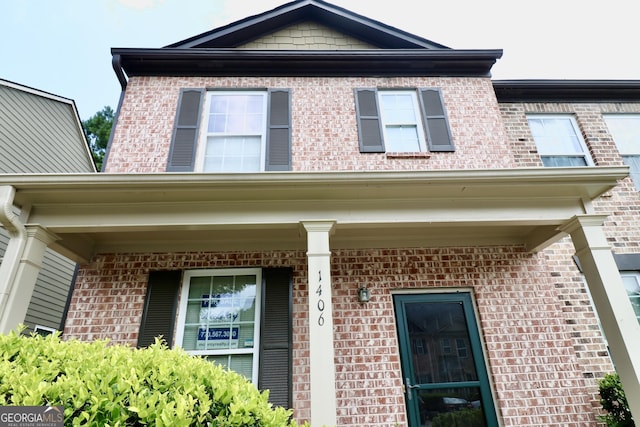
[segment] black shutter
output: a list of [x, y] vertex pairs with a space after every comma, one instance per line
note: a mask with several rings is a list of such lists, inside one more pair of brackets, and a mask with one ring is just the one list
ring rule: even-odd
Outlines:
[[155, 338], [161, 335], [170, 347], [172, 344], [178, 299], [178, 294], [181, 282], [182, 272], [178, 270], [170, 271], [153, 271], [149, 273], [148, 285], [146, 294], [143, 314], [139, 333], [137, 347], [147, 347], [154, 343]]
[[194, 170], [198, 131], [200, 119], [200, 112], [203, 96], [205, 92], [204, 89], [182, 89], [180, 93], [168, 161], [167, 172], [189, 172]]
[[385, 152], [382, 129], [377, 100], [377, 92], [375, 88], [365, 88], [361, 89], [355, 89], [356, 111], [358, 130], [360, 152]]
[[291, 170], [291, 127], [290, 104], [290, 91], [287, 89], [271, 89], [269, 92], [269, 99], [267, 120], [268, 126], [266, 145], [266, 160], [265, 171], [287, 171]]
[[455, 151], [452, 140], [449, 125], [440, 91], [436, 88], [419, 89], [420, 95], [420, 101], [423, 117], [429, 150], [435, 152], [450, 152]]
[[292, 377], [292, 271], [288, 268], [264, 268], [263, 273], [263, 288], [259, 371], [258, 388], [262, 390], [270, 390], [269, 401], [277, 406], [292, 408], [292, 393], [291, 389]]

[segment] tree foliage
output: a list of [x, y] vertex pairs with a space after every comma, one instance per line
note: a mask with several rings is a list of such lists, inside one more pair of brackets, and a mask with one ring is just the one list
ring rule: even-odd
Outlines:
[[601, 397], [600, 402], [604, 410], [606, 410], [607, 414], [599, 417], [601, 421], [605, 422], [607, 426], [614, 427], [633, 427], [635, 426], [619, 376], [616, 372], [612, 374], [607, 374], [604, 378], [599, 381], [599, 392]]
[[98, 170], [101, 170], [103, 161], [110, 135], [114, 119], [114, 112], [112, 108], [106, 105], [102, 110], [96, 113], [88, 119], [82, 122], [83, 128], [91, 149], [94, 161]]

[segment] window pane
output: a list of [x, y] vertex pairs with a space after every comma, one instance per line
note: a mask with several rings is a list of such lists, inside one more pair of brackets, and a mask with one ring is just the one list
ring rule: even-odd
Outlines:
[[208, 137], [203, 170], [206, 172], [252, 172], [261, 170], [261, 146], [262, 142], [260, 137]]
[[192, 277], [190, 282], [183, 342], [183, 347], [187, 350], [224, 350], [242, 348], [253, 348], [254, 344], [255, 320], [256, 310], [255, 305], [257, 287], [255, 275], [246, 276], [230, 276]]
[[640, 155], [640, 116], [636, 115], [614, 116], [605, 115], [604, 119], [618, 149], [622, 155]]
[[386, 151], [391, 152], [420, 152], [420, 146], [416, 126], [386, 126], [385, 139]]
[[485, 417], [482, 408], [481, 394], [479, 388], [469, 387], [471, 388], [453, 388], [429, 390], [420, 390], [418, 394], [419, 400], [420, 425], [425, 426], [451, 426], [482, 427], [486, 426]]
[[414, 109], [414, 101], [412, 95], [408, 94], [381, 94], [381, 104], [385, 123], [390, 124], [416, 124], [416, 115]]
[[255, 172], [263, 169], [263, 146], [265, 142], [266, 126], [266, 94], [260, 93], [211, 93], [210, 96], [208, 120], [206, 126], [208, 136], [204, 150], [200, 150], [201, 161], [205, 172]]
[[636, 190], [640, 191], [640, 154], [635, 156], [623, 156], [622, 158], [624, 163], [630, 167], [630, 175], [635, 185]]
[[239, 355], [208, 356], [207, 359], [208, 360], [223, 366], [246, 377], [247, 379], [251, 380], [253, 371], [253, 356], [249, 354], [249, 355], [243, 354]]
[[539, 153], [545, 166], [584, 166], [588, 165], [587, 154], [586, 149], [579, 134], [577, 134], [574, 126], [573, 121], [570, 117], [528, 117], [530, 128]]
[[584, 157], [555, 156], [541, 156], [541, 159], [544, 166], [549, 167], [560, 167], [583, 166], [588, 166]]
[[470, 338], [462, 305], [454, 302], [448, 303], [420, 303], [406, 303], [406, 314], [409, 327], [409, 339], [414, 340], [424, 340], [427, 355], [412, 354], [414, 372], [418, 383], [441, 383], [467, 381], [477, 381], [478, 377], [474, 360], [469, 356]]
[[621, 275], [625, 289], [628, 295], [636, 316], [640, 322], [640, 285], [639, 281], [640, 279], [640, 275], [636, 274], [621, 274]]

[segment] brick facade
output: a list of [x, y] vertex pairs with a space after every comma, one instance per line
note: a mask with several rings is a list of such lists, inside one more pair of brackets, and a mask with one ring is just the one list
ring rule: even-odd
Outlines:
[[[136, 172], [141, 173], [165, 172], [180, 88], [291, 88], [292, 126], [292, 171], [357, 171], [510, 168], [516, 165], [511, 151], [503, 149], [506, 135], [490, 79], [481, 78], [191, 78], [138, 77], [131, 78], [124, 99], [105, 170], [110, 173]], [[374, 153], [363, 155], [359, 154], [354, 97], [354, 89], [364, 87], [399, 88], [439, 87], [442, 91], [456, 150], [452, 153], [436, 153], [426, 156], [409, 156], [390, 153]]]
[[[431, 291], [459, 289], [471, 289], [475, 298], [497, 404], [505, 426], [550, 425], [584, 426], [595, 420], [591, 406], [592, 378], [584, 375], [585, 367], [576, 352], [576, 338], [572, 329], [575, 313], [564, 311], [557, 282], [549, 270], [546, 256], [529, 254], [516, 247], [495, 248], [396, 249], [346, 250], [333, 251], [332, 274], [335, 336], [336, 386], [338, 394], [339, 426], [388, 426], [406, 422], [392, 293], [413, 290]], [[65, 331], [65, 337], [86, 340], [109, 338], [114, 342], [135, 345], [143, 306], [148, 271], [156, 269], [172, 269], [287, 266], [294, 268], [294, 408], [297, 419], [309, 419], [308, 319], [307, 314], [306, 255], [302, 252], [256, 253], [111, 254], [98, 256], [92, 263], [83, 267], [79, 275]], [[372, 292], [372, 301], [365, 306], [357, 302], [356, 294], [359, 283], [367, 283]]]
[[[393, 292], [469, 289], [474, 297], [498, 414], [505, 426], [559, 425], [581, 427], [595, 424], [598, 407], [596, 380], [613, 368], [581, 275], [572, 261], [573, 249], [568, 238], [535, 255], [519, 247], [420, 248], [349, 250], [335, 250], [332, 254], [333, 304], [338, 421], [340, 426], [406, 426], [404, 395], [392, 296]], [[292, 98], [292, 171], [354, 171], [542, 167], [526, 119], [526, 113], [574, 113], [596, 165], [621, 165], [621, 159], [600, 115], [606, 112], [640, 112], [640, 104], [498, 104], [489, 78], [201, 78], [133, 77], [129, 81], [105, 172], [164, 173], [180, 87], [291, 88]], [[294, 269], [294, 341], [293, 394], [295, 417], [301, 421], [310, 417], [307, 275], [307, 263], [304, 251], [271, 252], [100, 254], [80, 269], [65, 329], [65, 337], [86, 340], [110, 338], [113, 342], [136, 345], [149, 270], [169, 269], [288, 266]], [[437, 87], [441, 88], [457, 151], [422, 155], [359, 154], [353, 90], [359, 87]], [[606, 229], [612, 246], [618, 253], [638, 252], [640, 229], [636, 226], [640, 202], [630, 179], [623, 180], [618, 189], [595, 202], [596, 211], [611, 213]], [[356, 295], [359, 284], [366, 283], [374, 294], [371, 302], [365, 306], [358, 303]]]

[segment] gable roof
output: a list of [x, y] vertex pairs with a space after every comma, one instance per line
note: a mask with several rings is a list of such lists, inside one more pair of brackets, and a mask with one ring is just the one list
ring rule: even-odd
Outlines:
[[331, 4], [320, 0], [296, 0], [263, 13], [245, 18], [232, 23], [172, 44], [165, 47], [172, 48], [225, 48], [236, 47], [296, 23], [308, 21], [316, 22], [332, 28], [342, 33], [383, 49], [413, 49], [417, 48], [434, 49], [449, 49], [448, 47], [414, 35]]
[[[502, 57], [502, 50], [456, 50], [395, 28], [320, 0], [297, 0], [260, 14], [251, 16], [159, 49], [112, 48], [113, 67], [124, 90], [128, 76], [324, 76], [489, 76], [491, 68], [498, 58]], [[279, 30], [306, 21], [312, 21], [379, 48], [377, 49], [335, 50], [290, 50], [238, 49], [237, 47]]]

